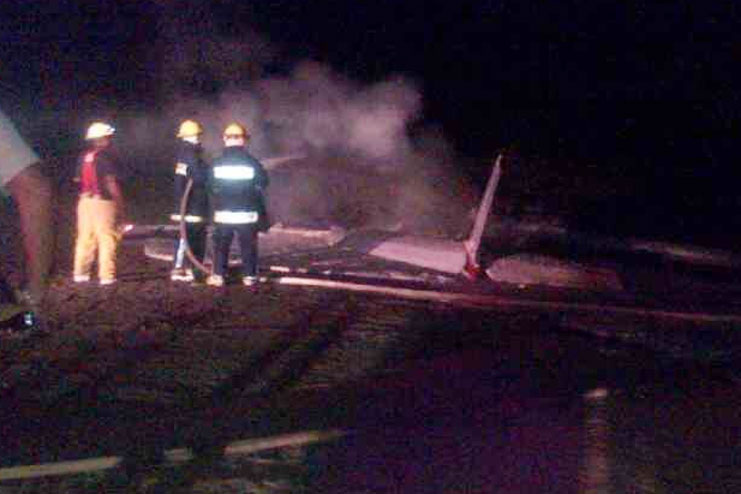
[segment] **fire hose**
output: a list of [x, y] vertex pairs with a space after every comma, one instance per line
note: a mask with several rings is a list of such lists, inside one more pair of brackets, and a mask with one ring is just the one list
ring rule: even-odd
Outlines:
[[212, 274], [212, 271], [205, 266], [193, 253], [187, 240], [186, 220], [185, 221], [188, 202], [194, 179], [190, 178], [187, 183], [180, 202], [179, 212], [180, 216], [179, 225], [179, 230], [180, 240], [183, 244], [185, 249], [185, 254], [195, 267], [208, 275]]

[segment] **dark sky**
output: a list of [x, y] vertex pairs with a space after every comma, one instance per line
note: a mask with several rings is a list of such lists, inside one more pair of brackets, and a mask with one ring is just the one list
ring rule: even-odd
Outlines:
[[[259, 76], [284, 73], [298, 60], [311, 59], [327, 64], [346, 77], [371, 83], [397, 73], [414, 80], [423, 91], [423, 121], [439, 125], [462, 156], [486, 156], [505, 146], [516, 146], [524, 153], [589, 163], [609, 170], [611, 175], [640, 177], [653, 201], [739, 216], [741, 205], [736, 199], [739, 104], [739, 9], [733, 1], [639, 1], [563, 0], [548, 2], [529, 0], [453, 1], [428, 0], [320, 1], [302, 2], [293, 0], [200, 2], [184, 0], [93, 1], [3, 2], [0, 7], [0, 103], [20, 113], [34, 109], [46, 118], [28, 131], [38, 137], [40, 127], [63, 136], [60, 123], [49, 114], [77, 115], [81, 119], [96, 106], [88, 101], [95, 94], [101, 107], [111, 102], [130, 107], [154, 107], [172, 87], [165, 47], [175, 31], [167, 26], [189, 20], [193, 37], [184, 44], [207, 40], [218, 46], [221, 40], [263, 39], [265, 50], [257, 50]], [[186, 89], [209, 97], [223, 88], [222, 74], [203, 74]]]
[[619, 2], [565, 0], [557, 2], [514, 1], [410, 2], [383, 0], [372, 2], [332, 2], [332, 8], [315, 8], [315, 2], [255, 2], [256, 20], [275, 39], [320, 55], [346, 71], [372, 78], [389, 71], [411, 72], [422, 80], [430, 112], [448, 125], [464, 148], [483, 149], [489, 139], [500, 145], [510, 140], [553, 148], [566, 146], [568, 153], [603, 153], [606, 145], [610, 152], [635, 153], [643, 144], [641, 134], [652, 135], [655, 140], [714, 139], [729, 131], [738, 116], [736, 64], [741, 54], [737, 8], [730, 2]]

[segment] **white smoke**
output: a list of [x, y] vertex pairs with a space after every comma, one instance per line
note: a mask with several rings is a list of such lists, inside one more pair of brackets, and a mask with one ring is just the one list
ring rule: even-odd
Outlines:
[[422, 98], [415, 86], [402, 78], [395, 78], [365, 87], [337, 76], [328, 67], [312, 62], [300, 63], [289, 76], [259, 80], [242, 89], [232, 88], [226, 89], [213, 101], [189, 98], [177, 98], [167, 105], [161, 118], [153, 118], [149, 115], [129, 115], [120, 117], [116, 125], [127, 130], [127, 148], [153, 149], [162, 143], [164, 127], [169, 127], [165, 134], [174, 135], [180, 121], [187, 118], [197, 119], [205, 128], [204, 145], [211, 155], [218, 153], [222, 145], [221, 136], [223, 130], [230, 122], [237, 122], [247, 127], [251, 135], [250, 150], [260, 158], [283, 155], [301, 155], [332, 154], [350, 155], [374, 161], [404, 162], [412, 149], [407, 129], [419, 118]]
[[306, 153], [329, 152], [359, 155], [373, 159], [388, 159], [398, 157], [409, 152], [410, 148], [407, 132], [409, 125], [419, 118], [421, 107], [421, 95], [412, 83], [402, 78], [396, 78], [366, 87], [335, 75], [328, 67], [312, 62], [305, 62], [298, 65], [289, 77], [264, 80], [258, 83], [258, 90], [262, 98], [264, 111], [261, 119], [275, 135], [271, 138], [277, 147], [276, 152], [291, 153], [302, 152]]
[[393, 77], [374, 84], [364, 85], [340, 76], [324, 65], [313, 62], [302, 62], [288, 75], [257, 80], [241, 88], [228, 88], [213, 99], [176, 98], [166, 106], [162, 117], [133, 116], [120, 123], [129, 139], [124, 148], [143, 157], [137, 163], [154, 162], [167, 174], [171, 171], [177, 125], [185, 118], [195, 118], [205, 127], [204, 146], [207, 158], [212, 159], [222, 151], [222, 130], [232, 121], [246, 126], [252, 136], [247, 148], [259, 159], [284, 156], [302, 156], [300, 160], [270, 171], [273, 183], [269, 190], [269, 202], [276, 221], [308, 223], [336, 223], [351, 227], [395, 228], [438, 233], [459, 233], [465, 227], [471, 196], [469, 185], [456, 172], [454, 154], [440, 132], [430, 130], [410, 132], [421, 120], [422, 96], [415, 85], [403, 77]]
[[156, 130], [164, 125], [169, 126], [169, 134], [174, 135], [179, 122], [189, 117], [197, 120], [205, 127], [204, 146], [213, 155], [221, 149], [221, 132], [230, 122], [238, 122], [246, 126], [251, 135], [250, 148], [258, 157], [301, 154], [308, 155], [328, 153], [359, 156], [371, 160], [403, 160], [412, 150], [407, 129], [419, 118], [422, 98], [418, 90], [411, 82], [399, 77], [365, 87], [336, 75], [327, 67], [313, 62], [303, 62], [288, 77], [261, 79], [241, 89], [233, 88], [226, 89], [213, 101], [203, 99], [177, 98], [167, 105], [162, 118], [154, 119], [148, 115], [122, 117], [117, 124], [128, 129], [128, 135], [135, 138], [128, 145], [137, 148], [152, 149], [163, 136]]
[[[468, 187], [455, 172], [455, 164], [442, 137], [427, 133], [412, 135], [411, 128], [420, 128], [423, 114], [423, 97], [416, 83], [402, 76], [391, 76], [371, 84], [357, 82], [316, 61], [300, 61], [282, 76], [266, 75], [265, 67], [277, 61], [278, 51], [253, 31], [227, 38], [218, 34], [217, 23], [203, 3], [193, 0], [169, 8], [162, 20], [160, 39], [149, 57], [157, 60], [161, 101], [152, 113], [121, 116], [116, 124], [121, 130], [119, 137], [138, 168], [159, 171], [164, 175], [171, 173], [176, 131], [182, 119], [196, 119], [204, 126], [204, 147], [209, 160], [222, 152], [221, 132], [231, 121], [243, 124], [252, 135], [247, 148], [259, 159], [284, 156], [303, 156], [300, 160], [270, 171], [273, 182], [269, 190], [269, 199], [276, 221], [323, 221], [351, 226], [367, 226], [436, 229], [439, 223], [459, 224], [465, 215], [460, 190]], [[280, 66], [285, 67], [285, 59], [278, 60]]]

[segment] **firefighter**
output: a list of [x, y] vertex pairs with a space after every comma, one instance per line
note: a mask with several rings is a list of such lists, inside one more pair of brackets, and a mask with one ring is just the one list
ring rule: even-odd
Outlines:
[[248, 287], [257, 284], [258, 242], [258, 231], [265, 212], [263, 192], [268, 183], [268, 176], [261, 163], [246, 151], [246, 145], [249, 135], [244, 127], [235, 122], [226, 127], [223, 137], [225, 147], [222, 155], [214, 161], [211, 172], [211, 186], [213, 205], [214, 243], [214, 273], [208, 278], [207, 283], [213, 286], [223, 286], [228, 263], [229, 251], [233, 236], [237, 235], [240, 244], [242, 263], [242, 283]]
[[94, 122], [88, 128], [85, 139], [89, 144], [81, 157], [75, 181], [79, 182], [79, 198], [77, 206], [77, 233], [74, 256], [73, 280], [77, 283], [90, 282], [92, 265], [97, 253], [98, 280], [100, 285], [110, 285], [116, 281], [116, 260], [117, 250], [121, 235], [118, 226], [124, 215], [123, 196], [120, 185], [118, 159], [110, 144], [116, 130], [109, 124], [102, 122]]
[[[208, 186], [209, 168], [203, 157], [201, 138], [203, 131], [202, 126], [194, 120], [186, 120], [181, 123], [177, 134], [178, 142], [177, 159], [175, 169], [175, 197], [174, 212], [170, 218], [180, 224], [181, 220], [185, 222], [186, 239], [181, 238], [176, 242], [174, 254], [174, 264], [171, 274], [171, 281], [194, 281], [197, 275], [197, 281], [202, 281], [202, 275], [200, 271], [194, 272], [192, 262], [185, 253], [186, 243], [194, 257], [202, 264], [206, 246], [206, 220], [209, 206], [208, 197]], [[185, 215], [181, 218], [181, 208], [184, 194], [189, 180], [193, 181], [187, 198]]]
[[0, 276], [0, 319], [5, 320], [7, 316], [25, 310], [24, 305], [29, 305], [37, 311], [46, 291], [46, 285], [52, 257], [51, 200], [52, 196], [51, 187], [41, 170], [39, 157], [21, 137], [10, 119], [0, 110], [0, 195], [8, 193], [14, 202], [19, 216], [21, 238], [24, 251], [24, 260], [21, 290], [16, 293], [7, 280]]

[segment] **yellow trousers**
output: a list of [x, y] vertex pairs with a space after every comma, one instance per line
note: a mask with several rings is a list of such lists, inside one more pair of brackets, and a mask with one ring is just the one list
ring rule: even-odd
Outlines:
[[116, 261], [117, 249], [120, 238], [116, 225], [117, 208], [114, 201], [82, 196], [79, 200], [77, 208], [77, 233], [74, 258], [74, 276], [86, 277], [90, 275], [96, 252], [98, 256], [98, 276], [100, 281], [111, 281], [116, 279]]

